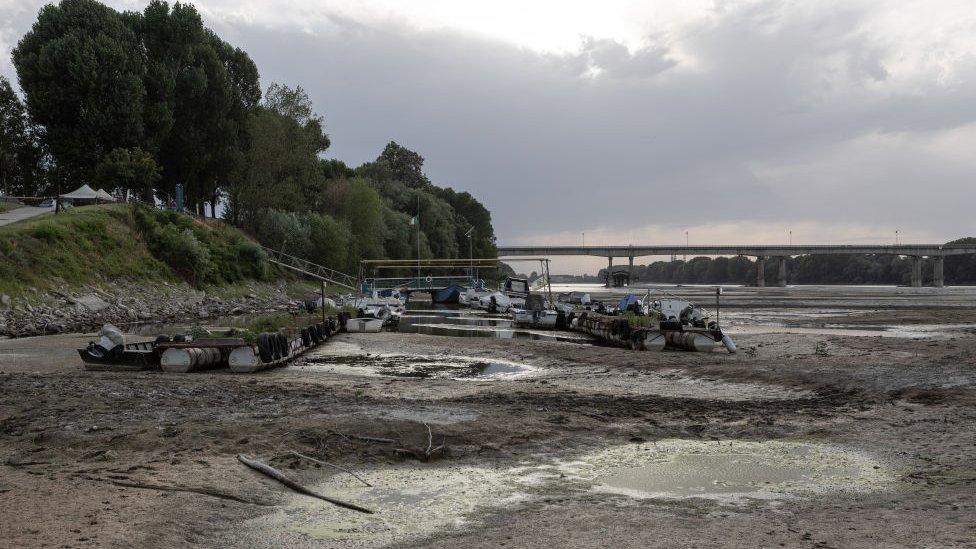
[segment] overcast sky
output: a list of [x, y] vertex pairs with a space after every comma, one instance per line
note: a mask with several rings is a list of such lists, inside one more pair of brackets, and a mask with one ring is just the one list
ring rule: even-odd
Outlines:
[[[373, 159], [391, 138], [425, 156], [427, 173], [436, 184], [471, 192], [491, 210], [499, 244], [579, 244], [585, 231], [586, 243], [673, 243], [705, 243], [786, 242], [792, 230], [792, 242], [892, 242], [897, 228], [904, 242], [942, 241], [975, 233], [976, 115], [976, 12], [971, 1], [926, 0], [577, 2], [341, 1], [332, 2], [207, 0], [195, 3], [209, 26], [226, 40], [245, 49], [258, 64], [264, 87], [274, 81], [305, 87], [325, 121], [333, 144], [327, 155], [354, 165]], [[0, 73], [15, 77], [8, 52], [29, 28], [44, 1], [0, 0], [0, 45], [4, 50]], [[561, 261], [554, 270], [595, 270], [603, 261]], [[118, 9], [141, 9], [145, 2], [109, 2]]]

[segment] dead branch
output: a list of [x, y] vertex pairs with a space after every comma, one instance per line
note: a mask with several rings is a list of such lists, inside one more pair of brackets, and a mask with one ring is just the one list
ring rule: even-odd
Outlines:
[[322, 461], [317, 459], [294, 451], [290, 451], [291, 454], [295, 456], [318, 464], [327, 466], [349, 474], [354, 477], [368, 487], [372, 487], [372, 485], [355, 473], [347, 469], [331, 463]]
[[273, 467], [239, 454], [236, 459], [250, 468], [278, 481], [282, 484], [301, 494], [323, 500], [338, 506], [368, 514], [373, 514], [372, 510], [358, 505], [322, 495], [305, 487], [290, 479]]

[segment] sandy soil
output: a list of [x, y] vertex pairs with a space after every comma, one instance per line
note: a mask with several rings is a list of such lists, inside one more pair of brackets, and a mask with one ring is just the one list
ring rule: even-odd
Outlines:
[[[276, 513], [289, 517], [297, 496], [236, 462], [239, 452], [255, 456], [305, 484], [317, 484], [342, 474], [290, 456], [293, 450], [364, 473], [399, 467], [446, 472], [458, 467], [511, 467], [542, 455], [564, 460], [610, 447], [676, 439], [714, 443], [775, 440], [832, 445], [872, 455], [892, 480], [883, 487], [846, 493], [827, 492], [770, 500], [748, 499], [732, 502], [706, 498], [634, 497], [596, 492], [577, 482], [548, 482], [515, 501], [482, 505], [459, 521], [416, 536], [358, 538], [358, 545], [616, 547], [957, 547], [972, 546], [976, 535], [976, 340], [966, 331], [947, 331], [939, 337], [917, 339], [781, 333], [740, 335], [738, 354], [651, 353], [570, 343], [450, 337], [392, 333], [338, 336], [291, 367], [245, 376], [219, 372], [189, 374], [85, 372], [74, 350], [86, 336], [56, 336], [0, 341], [0, 538], [10, 547], [349, 546], [347, 539], [279, 533], [262, 521]], [[328, 368], [338, 354], [356, 353], [480, 357], [530, 365], [530, 375], [492, 380], [382, 376], [366, 370]], [[898, 311], [872, 314], [871, 323], [909, 324], [906, 315], [931, 323], [965, 322], [973, 309], [934, 303], [926, 297], [886, 297], [912, 302]], [[426, 425], [447, 450], [428, 464], [395, 453], [397, 447], [423, 449], [428, 443]], [[368, 441], [356, 436], [398, 439], [397, 445]], [[752, 297], [756, 307], [774, 308], [778, 305]]]

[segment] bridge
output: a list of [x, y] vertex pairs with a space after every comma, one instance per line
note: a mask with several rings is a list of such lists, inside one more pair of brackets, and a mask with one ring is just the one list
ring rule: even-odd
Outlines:
[[608, 258], [608, 273], [612, 270], [614, 258], [627, 258], [629, 262], [629, 271], [632, 275], [634, 258], [648, 256], [670, 256], [683, 255], [706, 256], [748, 256], [757, 258], [757, 286], [765, 286], [765, 259], [778, 258], [778, 284], [785, 287], [787, 279], [787, 257], [803, 255], [893, 255], [911, 257], [913, 261], [911, 279], [912, 287], [922, 286], [922, 259], [927, 257], [935, 259], [933, 277], [935, 287], [944, 287], [944, 257], [954, 255], [976, 254], [976, 245], [905, 244], [888, 245], [829, 244], [825, 245], [722, 245], [586, 246], [498, 246], [499, 259], [526, 256], [595, 256]]

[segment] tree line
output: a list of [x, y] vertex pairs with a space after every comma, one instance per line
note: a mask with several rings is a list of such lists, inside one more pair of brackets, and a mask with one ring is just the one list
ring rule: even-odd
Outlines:
[[[888, 255], [839, 255], [807, 255], [787, 258], [788, 284], [860, 284], [905, 285], [910, 284], [911, 278], [912, 258]], [[680, 284], [739, 284], [752, 285], [756, 283], [758, 270], [757, 261], [743, 256], [730, 257], [695, 257], [687, 260], [659, 261], [644, 265], [634, 265], [635, 281]], [[947, 256], [944, 261], [945, 284], [962, 285], [976, 284], [976, 256]], [[779, 277], [779, 260], [775, 258], [764, 259], [764, 274], [767, 285], [776, 285]], [[923, 265], [923, 280], [928, 283], [932, 280], [934, 259], [926, 258]], [[976, 244], [976, 238], [964, 238], [946, 244]], [[592, 282], [605, 280], [606, 269], [602, 269], [597, 276], [586, 280]], [[624, 265], [613, 270], [628, 268]]]
[[19, 41], [12, 54], [23, 99], [0, 77], [0, 188], [6, 195], [25, 196], [53, 195], [87, 183], [127, 198], [151, 203], [172, 201], [180, 184], [189, 209], [222, 216], [269, 246], [339, 269], [354, 271], [362, 258], [416, 259], [418, 229], [421, 257], [496, 257], [491, 214], [471, 194], [435, 186], [423, 172], [423, 156], [391, 140], [374, 161], [355, 167], [323, 156], [332, 143], [322, 116], [317, 114], [305, 90], [273, 82], [263, 94], [258, 69], [246, 52], [227, 43], [206, 26], [193, 5], [152, 0], [142, 12], [119, 12], [93, 0], [66, 0], [43, 7], [30, 31]]

